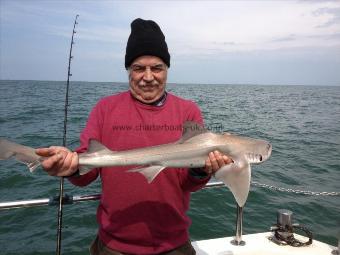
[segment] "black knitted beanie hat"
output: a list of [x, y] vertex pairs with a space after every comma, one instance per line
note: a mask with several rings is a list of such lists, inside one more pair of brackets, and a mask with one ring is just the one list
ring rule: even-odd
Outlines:
[[131, 33], [128, 39], [126, 48], [125, 63], [125, 68], [127, 69], [135, 59], [141, 56], [146, 55], [156, 56], [162, 59], [167, 66], [170, 67], [170, 56], [166, 42], [165, 37], [157, 23], [151, 20], [144, 20], [139, 18], [134, 20], [131, 24]]

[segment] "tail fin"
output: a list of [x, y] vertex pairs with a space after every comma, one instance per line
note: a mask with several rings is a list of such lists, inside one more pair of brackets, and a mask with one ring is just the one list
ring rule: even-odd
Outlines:
[[26, 164], [30, 171], [31, 172], [33, 172], [41, 163], [42, 158], [35, 153], [35, 149], [33, 148], [14, 143], [2, 138], [0, 138], [0, 160], [4, 160], [13, 157], [17, 160], [25, 164]]

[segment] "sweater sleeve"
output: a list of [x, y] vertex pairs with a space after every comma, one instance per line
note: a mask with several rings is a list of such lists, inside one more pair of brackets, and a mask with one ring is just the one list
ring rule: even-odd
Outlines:
[[[101, 142], [101, 136], [103, 113], [101, 109], [101, 102], [99, 102], [93, 109], [90, 114], [87, 123], [80, 136], [80, 145], [75, 151], [78, 153], [82, 153], [87, 151], [88, 144], [90, 139], [95, 139]], [[77, 186], [85, 186], [96, 180], [99, 174], [100, 169], [97, 168], [92, 170], [84, 175], [76, 176], [72, 176], [67, 179], [72, 183]]]
[[[211, 175], [206, 175], [208, 176], [204, 178], [195, 176], [189, 169], [184, 169], [184, 171], [181, 171], [180, 174], [182, 189], [189, 192], [194, 192], [204, 187], [211, 177]], [[201, 125], [204, 125], [202, 116], [201, 112], [199, 108], [195, 103], [191, 102], [189, 103], [191, 103], [186, 121], [193, 121]]]

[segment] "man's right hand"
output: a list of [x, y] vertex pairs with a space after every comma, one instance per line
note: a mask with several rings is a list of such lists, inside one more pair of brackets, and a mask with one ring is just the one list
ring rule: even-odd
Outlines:
[[73, 152], [68, 149], [64, 147], [56, 146], [52, 146], [48, 148], [39, 148], [35, 151], [37, 155], [41, 156], [46, 158], [41, 164], [44, 169], [49, 175], [54, 176], [70, 176], [76, 172], [78, 168], [78, 154], [75, 152]]

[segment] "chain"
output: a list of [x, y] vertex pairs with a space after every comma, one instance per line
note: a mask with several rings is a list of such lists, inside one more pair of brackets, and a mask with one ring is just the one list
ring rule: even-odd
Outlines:
[[301, 190], [297, 190], [289, 188], [278, 187], [271, 185], [260, 183], [255, 181], [251, 181], [251, 183], [253, 186], [265, 188], [272, 190], [284, 192], [299, 194], [314, 196], [340, 196], [340, 192], [318, 192]]
[[[274, 231], [274, 236], [269, 239], [281, 245], [289, 245], [294, 247], [298, 247], [307, 246], [311, 244], [312, 244], [313, 239], [313, 235], [311, 231], [310, 231], [305, 227], [298, 225], [294, 225], [290, 226], [286, 226], [284, 227], [280, 225], [276, 225], [272, 227], [272, 231]], [[295, 238], [293, 234], [295, 229], [296, 230], [304, 231], [308, 238], [308, 241], [304, 242], [301, 241]]]

